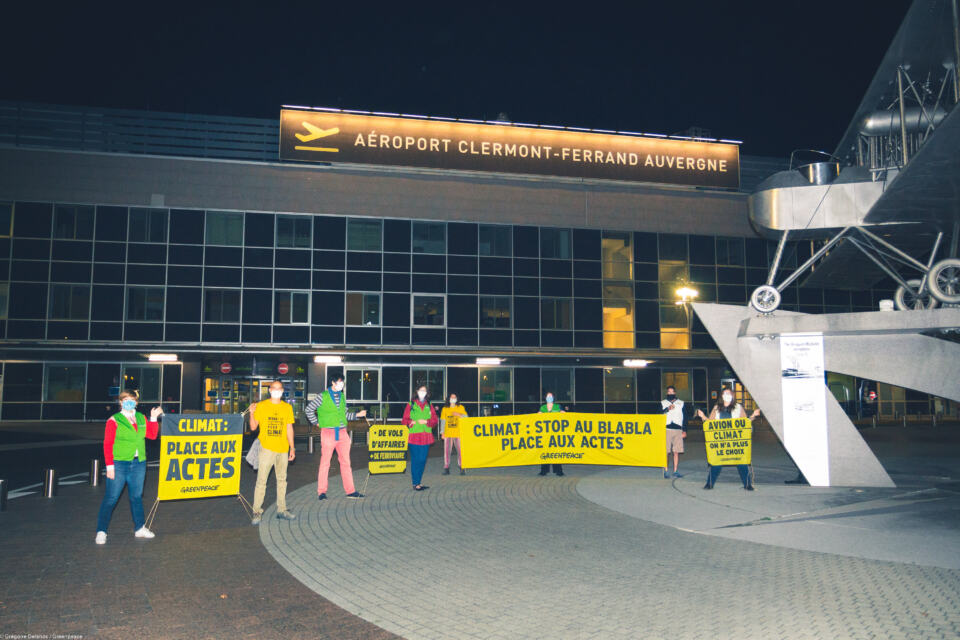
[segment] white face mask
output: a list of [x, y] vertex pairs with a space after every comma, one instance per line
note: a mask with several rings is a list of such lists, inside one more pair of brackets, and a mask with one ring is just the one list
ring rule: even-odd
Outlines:
[[333, 391], [339, 392], [343, 390], [344, 386], [344, 381], [340, 381], [335, 383], [332, 387]]
[[276, 399], [280, 399], [283, 397], [284, 391], [282, 390], [276, 390], [272, 389], [271, 388], [270, 393], [271, 398]]
[[546, 401], [548, 404], [552, 404], [554, 402], [554, 398], [552, 395], [548, 395], [547, 397], [546, 395]]
[[732, 400], [732, 395], [726, 394], [723, 395], [723, 400], [725, 404], [730, 404]]
[[426, 397], [427, 393], [424, 391], [418, 391], [417, 395], [420, 401], [424, 401]]
[[457, 398], [453, 397], [451, 398], [450, 399], [450, 404], [451, 406], [455, 406], [457, 403]]

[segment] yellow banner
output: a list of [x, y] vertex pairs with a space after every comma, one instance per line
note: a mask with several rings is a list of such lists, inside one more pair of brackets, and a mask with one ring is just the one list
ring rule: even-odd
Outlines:
[[239, 495], [243, 422], [240, 415], [184, 415], [170, 414], [163, 416], [161, 426], [161, 443], [158, 499], [162, 501], [206, 497]]
[[464, 468], [496, 467], [553, 463], [663, 467], [665, 463], [665, 416], [661, 414], [646, 415], [622, 414], [555, 413], [539, 413], [523, 415], [468, 418], [459, 418], [459, 426]]
[[377, 424], [370, 426], [368, 434], [368, 449], [369, 453], [368, 468], [370, 474], [403, 473], [406, 469], [406, 453], [408, 446], [407, 439], [408, 431], [406, 427], [400, 424], [390, 425]]
[[708, 464], [715, 466], [747, 464], [751, 464], [752, 444], [752, 422], [746, 418], [710, 420], [703, 423], [703, 428]]

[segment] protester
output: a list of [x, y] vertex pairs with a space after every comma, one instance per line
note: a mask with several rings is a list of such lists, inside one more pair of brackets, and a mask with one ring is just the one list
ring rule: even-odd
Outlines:
[[348, 413], [344, 396], [345, 381], [343, 375], [336, 374], [330, 377], [328, 389], [320, 393], [307, 405], [305, 412], [309, 422], [321, 429], [321, 454], [317, 484], [318, 500], [327, 499], [329, 473], [333, 452], [337, 451], [341, 478], [346, 497], [359, 500], [365, 496], [355, 489], [350, 458], [352, 440], [346, 428], [348, 421], [366, 416], [366, 410]]
[[[684, 477], [678, 471], [679, 454], [684, 452], [684, 440], [687, 435], [684, 411], [684, 402], [677, 397], [675, 387], [669, 385], [666, 389], [666, 399], [662, 400], [662, 411], [666, 416], [666, 450], [667, 454], [673, 453], [673, 472], [672, 477], [677, 478]], [[669, 456], [664, 471], [664, 478], [671, 477], [669, 470]]]
[[131, 391], [123, 391], [118, 398], [121, 410], [106, 421], [103, 446], [107, 479], [105, 493], [99, 508], [95, 541], [99, 546], [106, 543], [108, 527], [115, 507], [126, 485], [134, 527], [135, 538], [153, 539], [156, 535], [145, 526], [142, 498], [146, 467], [146, 438], [153, 440], [157, 438], [159, 429], [158, 418], [163, 412], [160, 406], [151, 409], [149, 421], [142, 413], [136, 411], [137, 395]]
[[408, 443], [410, 452], [411, 476], [414, 491], [422, 491], [430, 488], [422, 483], [422, 478], [426, 463], [429, 447], [435, 441], [431, 429], [438, 424], [438, 419], [434, 408], [429, 401], [427, 385], [419, 385], [416, 394], [405, 407], [402, 423], [407, 426], [409, 430]]
[[256, 431], [262, 425], [259, 435], [261, 450], [254, 496], [252, 525], [258, 525], [261, 521], [267, 483], [271, 470], [275, 468], [277, 487], [277, 519], [294, 520], [296, 516], [287, 510], [285, 496], [286, 491], [288, 463], [296, 458], [293, 427], [294, 417], [291, 405], [283, 401], [284, 388], [280, 381], [273, 381], [269, 388], [270, 398], [250, 405], [250, 431]]
[[460, 475], [466, 475], [462, 465], [462, 455], [458, 423], [460, 417], [468, 417], [467, 413], [463, 406], [458, 404], [458, 396], [452, 392], [448, 397], [447, 406], [443, 407], [440, 417], [441, 433], [444, 445], [444, 466], [443, 475], [449, 475], [450, 458], [451, 450], [455, 446], [457, 450], [458, 462], [460, 469]]
[[[698, 414], [702, 420], [713, 420], [745, 417], [745, 411], [742, 406], [734, 401], [733, 393], [731, 389], [724, 387], [721, 393], [721, 400], [712, 410], [709, 418], [699, 409]], [[736, 465], [744, 488], [750, 491], [754, 490], [750, 465]], [[708, 465], [708, 477], [703, 489], [712, 489], [723, 466]], [[750, 420], [755, 419], [760, 413], [759, 408], [750, 415]]]
[[[539, 413], [566, 412], [559, 404], [555, 404], [555, 396], [553, 392], [547, 391], [545, 398], [546, 403], [539, 408]], [[551, 464], [542, 464], [538, 475], [543, 476], [547, 475], [550, 470]], [[564, 476], [561, 464], [552, 464], [553, 470], [558, 477]]]

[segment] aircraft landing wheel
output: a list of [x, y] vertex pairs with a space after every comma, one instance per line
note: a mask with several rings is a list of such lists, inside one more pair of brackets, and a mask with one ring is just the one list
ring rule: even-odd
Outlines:
[[753, 308], [761, 313], [767, 314], [771, 313], [779, 307], [781, 300], [781, 294], [775, 287], [768, 285], [762, 285], [753, 291], [750, 299], [750, 303]]
[[897, 288], [894, 297], [894, 302], [897, 309], [902, 310], [916, 310], [931, 309], [937, 306], [938, 300], [932, 296], [928, 289], [918, 295], [914, 292], [919, 289], [921, 283], [921, 279], [911, 279], [906, 282], [912, 290], [908, 290], [901, 286]]
[[943, 304], [955, 304], [960, 303], [960, 259], [954, 258], [947, 258], [933, 265], [928, 273], [928, 282], [931, 294]]

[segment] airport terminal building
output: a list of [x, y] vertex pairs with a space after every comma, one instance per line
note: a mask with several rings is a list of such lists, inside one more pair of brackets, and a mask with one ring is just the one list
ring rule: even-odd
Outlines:
[[[586, 412], [655, 412], [667, 384], [702, 408], [723, 382], [736, 379], [678, 289], [694, 290], [698, 301], [745, 304], [753, 288], [764, 283], [775, 245], [755, 234], [747, 218], [747, 195], [760, 180], [788, 165], [784, 159], [741, 157], [734, 142], [342, 112], [286, 110], [278, 120], [218, 117], [0, 102], [0, 421], [103, 420], [120, 388], [138, 388], [144, 403], [162, 402], [166, 411], [237, 412], [261, 397], [269, 381], [281, 378], [298, 413], [334, 370], [345, 372], [348, 400], [376, 415], [399, 418], [415, 384], [427, 384], [435, 401], [455, 391], [471, 415], [535, 412], [548, 389], [565, 405]], [[853, 292], [792, 286], [783, 291], [783, 309], [812, 313], [873, 310], [890, 289]], [[811, 254], [811, 242], [791, 243], [782, 265], [787, 270]]]

